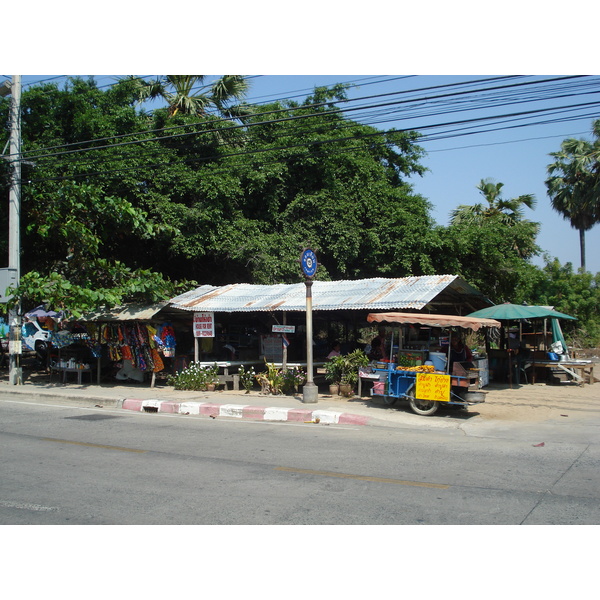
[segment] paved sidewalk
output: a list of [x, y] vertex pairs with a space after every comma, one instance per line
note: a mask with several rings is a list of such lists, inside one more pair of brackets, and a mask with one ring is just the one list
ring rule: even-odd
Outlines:
[[[209, 418], [222, 417], [274, 421], [308, 422], [326, 424], [438, 427], [457, 427], [468, 414], [464, 411], [446, 410], [446, 417], [434, 419], [413, 414], [406, 401], [392, 407], [368, 397], [359, 398], [355, 396], [351, 398], [319, 394], [317, 403], [303, 404], [301, 394], [293, 396], [267, 396], [255, 391], [248, 394], [243, 391], [224, 390], [212, 392], [183, 391], [167, 386], [150, 387], [144, 384], [131, 384], [127, 385], [107, 384], [102, 386], [52, 383], [48, 383], [41, 379], [34, 382], [25, 381], [24, 385], [12, 386], [5, 381], [0, 381], [0, 400], [16, 399], [46, 403], [66, 403], [77, 406], [106, 407], [150, 413], [166, 413]], [[463, 412], [462, 418], [453, 419], [459, 412]]]
[[600, 385], [568, 386], [524, 385], [513, 389], [506, 386], [491, 386], [486, 389], [486, 402], [464, 410], [449, 406], [441, 407], [435, 415], [427, 417], [414, 414], [405, 401], [392, 406], [385, 405], [381, 399], [353, 397], [349, 398], [319, 394], [317, 403], [304, 404], [301, 396], [266, 396], [259, 393], [227, 390], [212, 392], [180, 391], [163, 384], [151, 389], [148, 384], [120, 384], [86, 385], [49, 383], [44, 376], [27, 378], [22, 386], [10, 386], [7, 381], [0, 381], [0, 401], [14, 400], [95, 408], [113, 408], [148, 413], [167, 413], [184, 417], [243, 419], [354, 426], [368, 425], [426, 430], [439, 429], [452, 429], [471, 436], [534, 439], [540, 429], [546, 432], [546, 440], [600, 443]]

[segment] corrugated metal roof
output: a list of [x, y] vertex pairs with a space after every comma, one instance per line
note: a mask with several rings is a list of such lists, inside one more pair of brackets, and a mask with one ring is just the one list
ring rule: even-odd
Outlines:
[[[376, 278], [359, 280], [327, 281], [314, 281], [312, 288], [312, 310], [377, 310], [422, 309], [437, 296], [449, 287], [459, 294], [467, 294], [483, 298], [481, 294], [456, 275], [439, 275], [398, 278], [394, 279]], [[306, 287], [304, 283], [270, 285], [234, 284], [218, 287], [205, 285], [171, 299], [170, 306], [183, 310], [204, 312], [304, 311], [306, 307]]]

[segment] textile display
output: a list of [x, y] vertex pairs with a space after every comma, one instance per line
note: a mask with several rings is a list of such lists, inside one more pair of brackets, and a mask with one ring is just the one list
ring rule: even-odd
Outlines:
[[[98, 337], [101, 344], [107, 346], [110, 359], [114, 361], [130, 361], [133, 368], [142, 371], [149, 371], [158, 372], [164, 370], [164, 363], [160, 354], [161, 350], [165, 356], [172, 356], [175, 351], [175, 334], [171, 324], [165, 324], [157, 329], [152, 325], [135, 322], [127, 322], [117, 324], [107, 323], [101, 325]], [[173, 354], [169, 354], [171, 350]]]

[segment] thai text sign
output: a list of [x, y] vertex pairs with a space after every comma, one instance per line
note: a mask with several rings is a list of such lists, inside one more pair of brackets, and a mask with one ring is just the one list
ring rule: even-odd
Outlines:
[[194, 337], [214, 337], [214, 312], [201, 312], [199, 313], [194, 313], [193, 322], [193, 333]]
[[275, 333], [295, 333], [295, 326], [293, 325], [272, 325], [272, 332]]
[[448, 375], [444, 375], [424, 373], [417, 373], [416, 382], [416, 389], [415, 394], [416, 398], [423, 400], [442, 401], [449, 401], [450, 397], [451, 377]]

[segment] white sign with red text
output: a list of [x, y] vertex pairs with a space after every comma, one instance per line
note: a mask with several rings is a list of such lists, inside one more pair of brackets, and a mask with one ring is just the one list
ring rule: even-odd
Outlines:
[[194, 313], [193, 324], [193, 331], [194, 337], [214, 337], [214, 312], [199, 312]]
[[272, 325], [272, 332], [275, 333], [295, 333], [295, 326], [293, 325]]

